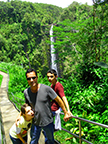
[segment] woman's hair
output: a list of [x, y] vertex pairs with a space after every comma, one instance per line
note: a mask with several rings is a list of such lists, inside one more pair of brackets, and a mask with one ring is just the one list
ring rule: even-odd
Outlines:
[[25, 114], [25, 108], [29, 106], [26, 102], [25, 105], [24, 103], [21, 107], [21, 115]]

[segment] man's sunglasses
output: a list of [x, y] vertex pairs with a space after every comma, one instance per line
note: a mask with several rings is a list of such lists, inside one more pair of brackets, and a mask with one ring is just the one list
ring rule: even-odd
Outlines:
[[33, 79], [33, 80], [37, 77], [28, 77], [27, 80], [29, 80]]

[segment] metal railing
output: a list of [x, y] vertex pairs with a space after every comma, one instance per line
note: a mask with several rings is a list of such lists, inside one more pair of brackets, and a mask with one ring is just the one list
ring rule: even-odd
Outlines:
[[[19, 98], [15, 96], [14, 95], [12, 92], [8, 92], [8, 97], [10, 101], [14, 106], [17, 111], [20, 112], [21, 105], [25, 103], [25, 100]], [[18, 105], [15, 104], [16, 102], [17, 104]]]
[[[81, 142], [83, 141], [89, 144], [94, 144], [81, 137], [81, 121], [89, 123], [96, 125], [98, 125], [100, 127], [107, 128], [108, 130], [108, 125], [103, 124], [92, 121], [78, 117], [74, 116], [70, 117], [73, 118], [80, 120], [79, 121], [79, 136], [75, 134], [74, 134], [67, 130], [63, 128], [61, 129], [67, 132], [75, 137], [79, 139], [79, 144], [83, 143]], [[61, 112], [62, 116], [63, 115], [65, 114]]]

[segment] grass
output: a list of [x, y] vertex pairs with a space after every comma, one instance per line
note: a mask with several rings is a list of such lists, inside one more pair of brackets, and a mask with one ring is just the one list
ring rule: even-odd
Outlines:
[[2, 68], [0, 68], [0, 71], [7, 73], [7, 70], [6, 70]]
[[73, 140], [72, 139], [68, 140], [65, 140], [72, 137], [72, 135], [68, 133], [64, 132], [66, 131], [60, 130], [62, 131], [58, 131], [54, 133], [54, 138], [62, 144], [72, 144]]
[[0, 88], [1, 86], [1, 85], [3, 77], [4, 76], [0, 75]]
[[[1, 85], [3, 77], [4, 76], [0, 75], [0, 88], [1, 86]], [[3, 143], [2, 134], [1, 132], [1, 134], [1, 139]], [[0, 122], [1, 124], [1, 120]], [[0, 128], [1, 128], [1, 127], [0, 126]]]

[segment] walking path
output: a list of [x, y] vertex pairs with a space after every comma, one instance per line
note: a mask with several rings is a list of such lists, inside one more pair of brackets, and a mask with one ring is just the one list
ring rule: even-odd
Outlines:
[[[0, 71], [0, 74], [3, 75], [3, 78], [0, 90], [0, 108], [2, 116], [2, 120], [5, 134], [6, 142], [6, 144], [12, 144], [12, 143], [9, 137], [9, 130], [15, 121], [18, 114], [18, 112], [10, 101], [9, 101], [7, 93], [7, 86], [8, 78], [8, 74], [5, 73]], [[39, 144], [44, 144], [44, 137], [42, 133], [41, 136], [39, 140]], [[31, 134], [28, 134], [28, 143], [30, 143], [30, 137], [29, 135]]]

